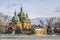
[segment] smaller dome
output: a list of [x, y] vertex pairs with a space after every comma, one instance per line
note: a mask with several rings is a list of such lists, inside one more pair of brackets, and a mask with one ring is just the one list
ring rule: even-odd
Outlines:
[[19, 18], [16, 13], [15, 11], [14, 16], [12, 19], [12, 22], [19, 22]]
[[21, 15], [22, 17], [26, 17], [26, 15], [23, 11]]
[[26, 18], [28, 18], [28, 14], [26, 14]]

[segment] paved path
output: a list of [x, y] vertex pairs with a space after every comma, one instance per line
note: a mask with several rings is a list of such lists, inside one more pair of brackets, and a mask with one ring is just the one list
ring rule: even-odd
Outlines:
[[36, 36], [37, 35], [32, 36], [34, 35], [0, 35], [0, 40], [60, 40], [60, 36], [58, 35], [50, 35], [52, 36], [48, 35]]

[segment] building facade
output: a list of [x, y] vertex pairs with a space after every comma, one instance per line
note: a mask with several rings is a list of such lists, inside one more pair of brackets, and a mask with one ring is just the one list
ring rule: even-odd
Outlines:
[[[32, 30], [32, 26], [28, 16], [29, 15], [24, 12], [22, 7], [21, 7], [20, 11], [17, 15], [16, 11], [14, 12], [14, 16], [13, 16], [11, 24], [10, 22], [9, 25], [13, 30], [14, 31], [15, 31], [17, 26], [21, 31], [23, 34], [32, 34], [30, 33], [35, 32], [35, 34], [40, 35], [46, 35], [47, 33], [47, 28], [46, 27], [40, 28], [33, 28]], [[33, 29], [34, 29], [34, 30], [33, 31]]]

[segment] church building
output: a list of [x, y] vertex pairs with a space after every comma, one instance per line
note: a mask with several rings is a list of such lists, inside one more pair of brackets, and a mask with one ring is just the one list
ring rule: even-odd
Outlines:
[[27, 14], [24, 12], [22, 7], [21, 7], [20, 11], [17, 15], [16, 10], [14, 13], [14, 17], [13, 15], [12, 21], [13, 22], [9, 23], [10, 27], [12, 27], [12, 29], [16, 29], [17, 25], [21, 30], [23, 33], [24, 31], [23, 30], [27, 29], [26, 30], [26, 32], [28, 28], [29, 30], [31, 28], [31, 24], [29, 19], [28, 14]]

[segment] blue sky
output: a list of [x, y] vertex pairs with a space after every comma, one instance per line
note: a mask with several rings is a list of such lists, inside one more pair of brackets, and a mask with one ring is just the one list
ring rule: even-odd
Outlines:
[[0, 12], [4, 12], [2, 13], [5, 14], [6, 16], [6, 14], [10, 16], [13, 16], [14, 14], [15, 9], [18, 15], [18, 13], [19, 13], [21, 5], [21, 3], [25, 13], [28, 13], [30, 19], [31, 18], [44, 17], [49, 17], [56, 16], [60, 16], [60, 0], [0, 0]]

